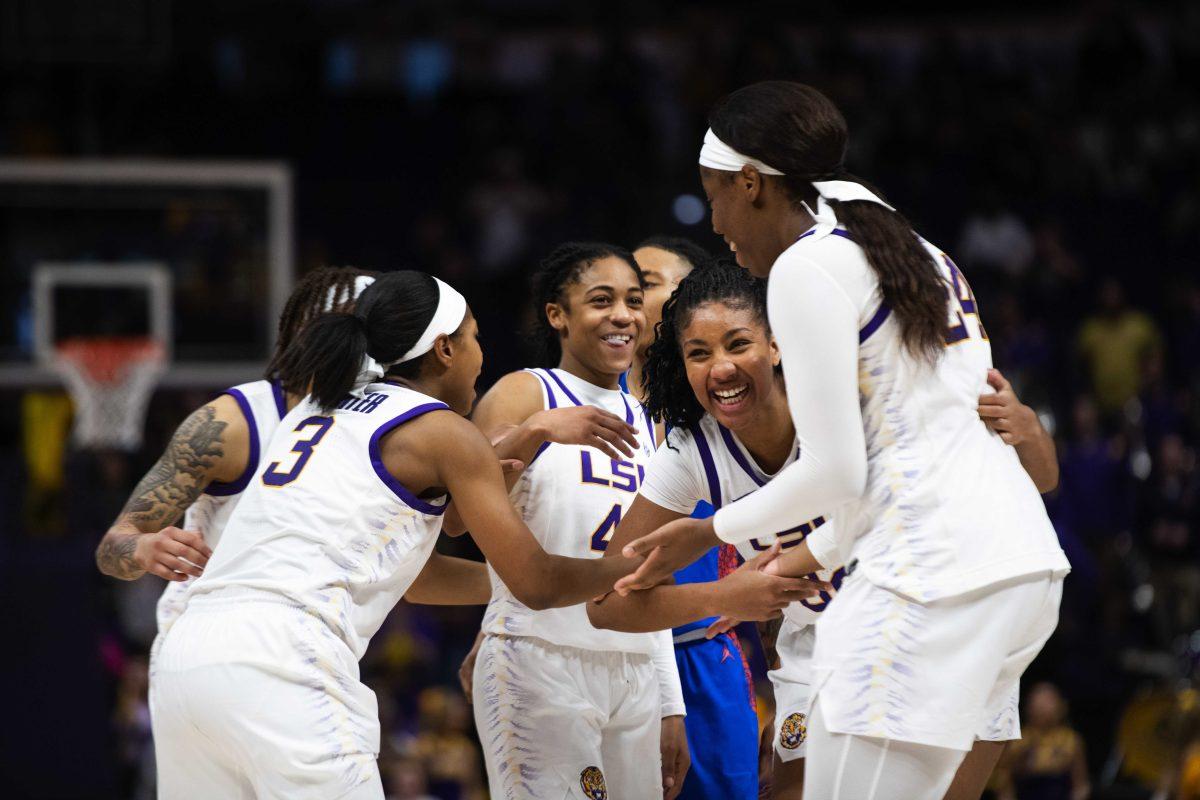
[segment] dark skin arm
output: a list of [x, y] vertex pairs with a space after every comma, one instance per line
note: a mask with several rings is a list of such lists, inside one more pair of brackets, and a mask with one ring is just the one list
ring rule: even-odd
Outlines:
[[211, 553], [201, 534], [174, 527], [188, 507], [214, 481], [233, 482], [246, 470], [249, 456], [249, 427], [235, 400], [224, 395], [194, 411], [179, 427], [156, 463], [137, 485], [119, 516], [102, 539], [96, 551], [96, 563], [102, 573], [124, 580], [134, 580], [149, 572], [168, 580], [181, 581], [200, 574]]
[[431, 605], [482, 605], [490, 602], [491, 592], [490, 580], [485, 563], [445, 555], [434, 551], [416, 579], [405, 594], [405, 600], [411, 603]]
[[[613, 593], [587, 605], [589, 619], [595, 627], [631, 632], [649, 632], [675, 627], [710, 616], [727, 615], [745, 619], [767, 619], [776, 616], [787, 603], [816, 594], [824, 585], [807, 579], [793, 578], [782, 579], [768, 575], [756, 568], [770, 559], [761, 557], [719, 581], [676, 585], [668, 583], [622, 596]], [[639, 494], [619, 525], [605, 553], [605, 558], [618, 557], [625, 544], [685, 515], [660, 507]], [[767, 555], [773, 557], [777, 551], [768, 551]]]
[[381, 443], [384, 465], [399, 482], [417, 495], [433, 496], [448, 491], [455, 497], [458, 511], [488, 561], [518, 599], [534, 610], [573, 605], [606, 592], [614, 580], [629, 571], [634, 564], [626, 559], [576, 559], [546, 553], [511, 506], [496, 453], [483, 435], [469, 422], [450, 411], [431, 411], [389, 433]]
[[[515, 372], [505, 376], [482, 397], [472, 416], [472, 422], [491, 439], [496, 442], [496, 454], [501, 459], [513, 459], [527, 465], [531, 462], [542, 444], [548, 442], [594, 446], [610, 457], [618, 459], [631, 456], [638, 445], [635, 428], [611, 413], [591, 406], [575, 406], [544, 410], [539, 378], [527, 372]], [[507, 480], [510, 489], [517, 476], [513, 475]]]
[[[595, 446], [613, 458], [632, 455], [632, 448], [637, 446], [635, 429], [623, 420], [608, 412], [591, 406], [567, 407], [544, 411], [539, 379], [530, 373], [516, 372], [505, 376], [482, 398], [472, 415], [472, 420], [495, 446], [495, 454], [504, 467], [506, 487], [511, 489], [523, 468], [532, 461], [544, 442]], [[454, 506], [447, 510], [443, 531], [452, 536], [460, 535], [468, 530]]]
[[1045, 429], [1034, 410], [1020, 401], [1009, 382], [998, 369], [989, 369], [988, 374], [988, 384], [995, 390], [994, 394], [980, 395], [978, 413], [989, 429], [998, 434], [1005, 443], [1014, 446], [1022, 465], [1033, 481], [1039, 492], [1044, 494], [1054, 490], [1058, 486], [1059, 468], [1054, 440]]

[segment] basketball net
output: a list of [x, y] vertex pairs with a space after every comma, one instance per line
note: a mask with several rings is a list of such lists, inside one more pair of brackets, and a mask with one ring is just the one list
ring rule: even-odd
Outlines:
[[54, 368], [62, 377], [75, 406], [74, 441], [79, 448], [93, 450], [110, 449], [134, 451], [140, 448], [144, 432], [144, 420], [149, 398], [165, 368], [165, 353], [160, 343], [145, 337], [82, 337], [64, 340], [56, 345]]

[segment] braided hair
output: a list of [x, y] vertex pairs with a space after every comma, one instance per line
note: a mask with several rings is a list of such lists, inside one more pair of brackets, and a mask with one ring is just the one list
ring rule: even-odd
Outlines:
[[696, 423], [705, 412], [695, 395], [688, 380], [680, 343], [680, 339], [694, 312], [701, 305], [718, 302], [732, 308], [749, 310], [769, 332], [766, 293], [766, 281], [758, 279], [726, 258], [720, 258], [696, 269], [683, 279], [676, 290], [664, 305], [657, 337], [648, 349], [643, 372], [643, 380], [647, 391], [644, 405], [653, 417], [671, 427], [685, 427]]
[[[383, 274], [361, 293], [353, 309], [317, 314], [280, 358], [280, 372], [284, 377], [284, 390], [299, 394], [310, 393], [321, 409], [327, 410], [337, 405], [352, 389], [366, 355], [381, 363], [389, 363], [400, 357], [418, 341], [437, 310], [440, 294], [434, 277], [420, 271], [402, 270]], [[387, 374], [409, 377], [419, 374], [421, 364], [430, 356], [426, 354], [390, 368]]]
[[538, 361], [541, 366], [556, 367], [562, 356], [560, 333], [550, 325], [545, 309], [547, 304], [554, 303], [567, 307], [565, 288], [578, 281], [583, 272], [595, 262], [608, 257], [616, 257], [626, 262], [641, 283], [642, 273], [631, 253], [622, 247], [600, 242], [567, 242], [556, 247], [539, 265], [532, 277], [532, 289], [535, 316], [532, 334], [538, 350]]
[[[818, 196], [813, 181], [842, 180], [860, 183], [875, 191], [868, 182], [846, 172], [843, 164], [848, 142], [848, 129], [842, 114], [830, 100], [811, 86], [787, 81], [764, 81], [739, 89], [718, 102], [708, 117], [712, 131], [734, 150], [755, 158], [785, 173], [775, 177], [797, 209], [807, 202], [812, 208]], [[947, 288], [929, 252], [924, 248], [905, 217], [874, 202], [826, 200], [853, 240], [861, 247], [878, 279], [882, 298], [891, 309], [900, 326], [902, 341], [913, 356], [932, 362], [943, 352], [948, 330]]]
[[265, 377], [270, 380], [282, 380], [282, 364], [284, 353], [298, 338], [300, 333], [313, 318], [328, 311], [350, 311], [355, 298], [356, 280], [361, 277], [378, 277], [380, 273], [348, 267], [321, 267], [311, 271], [295, 286], [286, 303], [280, 318], [275, 351], [267, 368]]

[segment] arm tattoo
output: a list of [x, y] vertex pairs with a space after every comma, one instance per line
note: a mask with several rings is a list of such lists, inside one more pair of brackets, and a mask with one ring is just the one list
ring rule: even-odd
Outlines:
[[[207, 486], [210, 471], [224, 455], [223, 433], [228, 424], [217, 419], [213, 408], [206, 406], [197, 410], [180, 425], [163, 454], [134, 490], [119, 517], [119, 521], [129, 523], [143, 532], [152, 532], [175, 522]], [[133, 557], [138, 535], [109, 532], [97, 549], [97, 562], [104, 573], [131, 580], [142, 573]]]

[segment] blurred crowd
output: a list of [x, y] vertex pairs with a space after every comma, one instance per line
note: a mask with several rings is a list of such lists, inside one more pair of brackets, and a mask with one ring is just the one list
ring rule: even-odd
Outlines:
[[[84, 70], [61, 65], [5, 66], [0, 149], [9, 156], [212, 156], [286, 159], [295, 168], [300, 268], [329, 262], [428, 269], [463, 288], [481, 321], [486, 358], [484, 383], [522, 365], [529, 266], [559, 240], [586, 236], [632, 245], [650, 233], [676, 233], [715, 247], [698, 195], [695, 161], [707, 107], [725, 92], [756, 79], [787, 78], [811, 83], [834, 97], [851, 124], [850, 170], [876, 183], [922, 234], [948, 251], [972, 282], [998, 365], [1058, 440], [1062, 482], [1046, 501], [1072, 565], [1059, 630], [1029, 674], [1026, 745], [1015, 750], [998, 792], [1022, 800], [1103, 794], [1121, 712], [1140, 691], [1189, 679], [1200, 652], [1200, 199], [1200, 5], [1091, 3], [1057, 15], [1032, 9], [995, 16], [848, 19], [804, 16], [799, 5], [621, 4], [607, 13], [526, 1], [504, 11], [488, 3], [401, 4], [391, 14], [365, 3], [312, 3], [288, 8], [295, 36], [280, 41], [277, 15], [220, 2], [230, 18], [221, 21], [178, 3], [171, 54], [149, 63], [111, 63]], [[363, 672], [380, 696], [386, 778], [392, 798], [482, 798], [469, 708], [456, 687], [456, 671], [478, 627], [479, 609], [444, 610], [401, 605], [373, 644]], [[98, 647], [111, 674], [127, 788], [144, 784], [147, 731], [144, 699], [145, 601], [128, 601], [124, 586]], [[143, 456], [152, 456], [196, 395], [157, 398]], [[19, 459], [19, 432], [5, 430], [1, 451], [7, 464]], [[1037, 763], [1059, 776], [1057, 784], [1027, 778]], [[97, 516], [79, 536], [97, 539], [108, 519]]]

